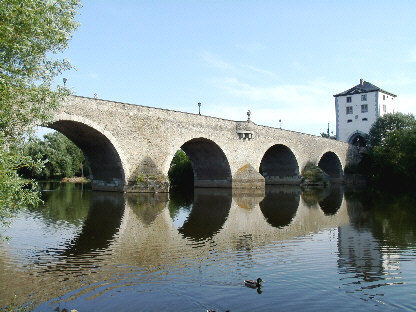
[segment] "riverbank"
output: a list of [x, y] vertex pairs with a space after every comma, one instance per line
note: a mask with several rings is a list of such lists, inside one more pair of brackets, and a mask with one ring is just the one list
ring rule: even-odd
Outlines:
[[70, 178], [66, 177], [62, 179], [61, 178], [60, 182], [67, 183], [87, 183], [91, 182], [90, 180], [85, 177], [72, 177]]

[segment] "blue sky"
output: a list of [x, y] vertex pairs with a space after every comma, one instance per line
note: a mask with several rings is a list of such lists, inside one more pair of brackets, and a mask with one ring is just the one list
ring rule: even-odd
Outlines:
[[325, 131], [329, 121], [331, 130], [335, 131], [334, 95], [358, 84], [361, 78], [397, 95], [398, 111], [416, 113], [416, 1], [192, 1], [101, 1], [85, 0], [77, 20], [81, 23], [64, 55], [78, 69], [65, 73], [67, 84], [77, 95], [93, 97], [96, 92], [99, 98], [129, 103], [197, 113], [200, 101], [202, 114], [233, 120], [245, 120], [247, 110], [251, 110], [253, 123], [277, 127], [281, 118], [283, 128], [317, 135]]

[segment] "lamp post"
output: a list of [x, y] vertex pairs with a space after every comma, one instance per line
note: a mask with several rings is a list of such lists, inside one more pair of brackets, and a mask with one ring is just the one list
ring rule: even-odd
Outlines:
[[65, 87], [67, 80], [67, 78], [63, 78], [64, 87]]
[[279, 126], [281, 130], [281, 119], [279, 119]]
[[199, 111], [199, 115], [201, 115], [200, 111], [201, 105], [201, 104], [202, 103], [198, 102]]

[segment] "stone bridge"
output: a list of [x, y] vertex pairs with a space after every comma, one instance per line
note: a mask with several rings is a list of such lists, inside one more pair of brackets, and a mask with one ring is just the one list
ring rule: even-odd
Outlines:
[[88, 162], [92, 179], [92, 189], [99, 190], [134, 192], [166, 192], [170, 189], [167, 177], [171, 162], [176, 152], [181, 149], [186, 153], [192, 163], [195, 187], [220, 187], [238, 189], [264, 189], [265, 184], [300, 184], [300, 172], [309, 161], [320, 166], [333, 180], [343, 181], [343, 170], [350, 158], [349, 144], [302, 133], [257, 125], [250, 121], [235, 121], [163, 109], [76, 96], [71, 96], [65, 99], [53, 120], [48, 126], [62, 133], [75, 143], [84, 153]]

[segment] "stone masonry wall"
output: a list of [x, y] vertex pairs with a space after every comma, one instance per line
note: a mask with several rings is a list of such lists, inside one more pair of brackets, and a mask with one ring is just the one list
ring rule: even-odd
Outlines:
[[[101, 181], [96, 181], [97, 188], [106, 189], [116, 188], [128, 191], [168, 191], [167, 173], [174, 155], [181, 146], [192, 140], [203, 139], [210, 144], [216, 144], [224, 154], [231, 171], [230, 183], [235, 187], [250, 187], [257, 188], [262, 187], [264, 179], [258, 172], [263, 156], [269, 148], [276, 144], [283, 144], [292, 151], [297, 160], [300, 172], [307, 162], [311, 161], [317, 164], [326, 151], [336, 153], [343, 169], [349, 160], [349, 146], [345, 143], [301, 133], [257, 125], [251, 122], [239, 122], [201, 115], [89, 98], [74, 96], [69, 96], [55, 117], [54, 127], [59, 129], [59, 123], [71, 121], [83, 125], [87, 128], [92, 128], [106, 137], [116, 150], [119, 158], [113, 161], [120, 163], [123, 173], [123, 178], [113, 182], [110, 177]], [[96, 155], [90, 150], [89, 162], [100, 159], [100, 155]], [[65, 127], [65, 135], [70, 136], [71, 127]], [[145, 180], [150, 183], [140, 185]], [[206, 148], [203, 152], [210, 153]]]

